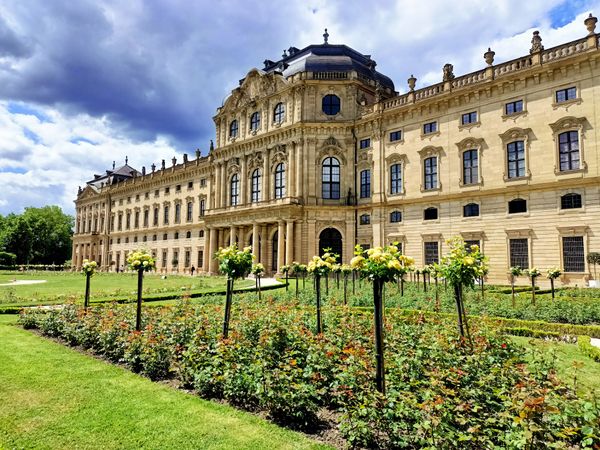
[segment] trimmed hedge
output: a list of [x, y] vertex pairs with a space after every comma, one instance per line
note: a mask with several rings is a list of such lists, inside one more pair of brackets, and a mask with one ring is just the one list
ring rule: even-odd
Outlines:
[[591, 338], [588, 336], [578, 336], [578, 347], [581, 352], [595, 361], [600, 363], [600, 348], [596, 347], [591, 344]]

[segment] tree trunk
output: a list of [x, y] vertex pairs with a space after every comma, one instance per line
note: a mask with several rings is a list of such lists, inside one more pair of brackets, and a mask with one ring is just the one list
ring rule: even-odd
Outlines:
[[554, 278], [552, 278], [550, 279], [551, 285], [551, 296], [552, 300], [555, 300], [555, 296], [554, 283]]
[[287, 293], [288, 291], [288, 273], [286, 270], [285, 277], [285, 287]]
[[89, 273], [86, 273], [86, 284], [85, 291], [84, 304], [84, 308], [86, 311], [89, 306], [90, 285], [90, 280], [91, 276]]
[[329, 295], [329, 274], [327, 274], [325, 278], [326, 294], [327, 298]]
[[141, 313], [142, 299], [143, 277], [143, 270], [138, 270], [138, 290], [137, 297], [136, 320], [136, 331], [141, 331]]
[[438, 279], [437, 274], [434, 278], [435, 288], [435, 299], [436, 311], [439, 311], [440, 309], [439, 293], [438, 286]]
[[295, 274], [295, 294], [297, 300], [298, 298], [298, 274]]
[[258, 299], [261, 300], [261, 288], [260, 279], [260, 275], [257, 275], [256, 278], [256, 287], [258, 294]]
[[384, 341], [383, 308], [383, 288], [384, 282], [379, 279], [374, 279], [373, 282], [374, 309], [375, 319], [375, 335], [376, 357], [376, 382], [377, 390], [385, 395]]
[[348, 274], [345, 273], [343, 276], [343, 289], [344, 305], [347, 305], [347, 290], [348, 278]]
[[532, 304], [534, 305], [536, 304], [536, 300], [535, 283], [535, 277], [531, 277], [532, 291]]
[[461, 289], [461, 285], [457, 283], [454, 287], [454, 293], [457, 310], [458, 322], [458, 330], [461, 337], [465, 337], [463, 322], [463, 312], [462, 308]]
[[401, 295], [402, 296], [404, 296], [404, 275], [401, 275], [400, 279]]
[[426, 279], [428, 275], [425, 273], [423, 273], [423, 291], [426, 292], [427, 292], [427, 284]]
[[317, 334], [322, 334], [322, 329], [321, 306], [321, 284], [319, 275], [315, 275], [314, 279], [315, 279], [316, 300], [317, 318], [317, 323], [316, 330]]
[[485, 298], [484, 283], [483, 275], [480, 279], [481, 296], [482, 302]]
[[352, 274], [352, 294], [355, 295], [355, 285], [356, 277], [356, 273], [353, 269]]
[[226, 301], [224, 317], [223, 330], [223, 339], [227, 339], [228, 337], [229, 324], [230, 320], [231, 309], [232, 299], [232, 295], [234, 280], [230, 278], [227, 279]]
[[340, 278], [339, 273], [337, 273], [335, 274], [336, 280], [336, 289], [338, 289], [339, 291], [340, 285]]
[[511, 275], [511, 283], [512, 301], [512, 306], [514, 309], [516, 305], [515, 298], [515, 286], [514, 281], [515, 283], [514, 276], [515, 275]]

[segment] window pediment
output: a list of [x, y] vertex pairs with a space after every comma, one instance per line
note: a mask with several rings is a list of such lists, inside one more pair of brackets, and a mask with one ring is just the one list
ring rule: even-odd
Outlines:
[[475, 149], [482, 150], [485, 142], [483, 138], [478, 138], [468, 137], [455, 144], [461, 152], [468, 149]]
[[408, 160], [406, 155], [404, 154], [392, 153], [394, 154], [389, 155], [385, 160], [387, 166], [398, 163], [405, 164], [406, 164]]
[[444, 152], [442, 147], [431, 146], [427, 146], [422, 149], [418, 151], [418, 152], [422, 159], [427, 158], [433, 156], [443, 156]]
[[584, 125], [587, 119], [584, 117], [577, 118], [572, 116], [568, 116], [563, 118], [562, 118], [555, 122], [549, 125], [554, 132], [555, 133], [559, 133], [566, 130], [573, 129], [577, 129], [583, 132], [584, 128]]
[[514, 127], [499, 135], [503, 142], [504, 143], [516, 140], [528, 140], [532, 131], [531, 128], [524, 128]]

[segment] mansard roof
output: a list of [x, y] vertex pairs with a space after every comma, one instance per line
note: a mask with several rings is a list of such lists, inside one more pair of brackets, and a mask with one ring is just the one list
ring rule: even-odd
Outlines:
[[310, 45], [301, 50], [291, 46], [280, 61], [265, 60], [263, 70], [268, 73], [281, 72], [285, 78], [300, 72], [346, 72], [355, 71], [368, 78], [378, 82], [384, 87], [394, 90], [394, 83], [390, 78], [375, 70], [376, 63], [369, 55], [365, 55], [345, 45], [336, 45], [326, 43], [317, 45]]

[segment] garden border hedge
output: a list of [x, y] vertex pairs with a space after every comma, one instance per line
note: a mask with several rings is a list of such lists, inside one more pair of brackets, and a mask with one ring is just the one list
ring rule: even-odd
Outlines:
[[591, 344], [591, 338], [588, 336], [578, 336], [578, 347], [581, 352], [595, 361], [600, 363], [600, 348], [596, 347]]

